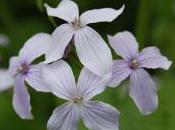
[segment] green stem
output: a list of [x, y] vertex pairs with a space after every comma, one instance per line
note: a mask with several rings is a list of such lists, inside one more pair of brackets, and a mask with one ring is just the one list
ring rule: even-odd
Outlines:
[[141, 0], [139, 8], [138, 15], [136, 22], [136, 34], [137, 40], [140, 41], [138, 42], [143, 44], [140, 46], [143, 46], [146, 41], [146, 38], [150, 35], [151, 31], [150, 33], [151, 28], [150, 30], [151, 27], [149, 25], [151, 17], [150, 18], [151, 14], [150, 16], [152, 9], [151, 11], [152, 7], [153, 6], [151, 6], [153, 2], [151, 1], [153, 0]]
[[14, 18], [12, 13], [10, 12], [12, 12], [8, 6], [7, 5], [7, 1], [5, 0], [1, 0], [0, 3], [0, 13], [2, 21], [2, 24], [6, 26], [4, 27], [9, 31], [7, 32], [11, 32], [12, 28], [13, 30], [14, 24]]
[[37, 6], [41, 13], [42, 12], [44, 11], [44, 7], [43, 6], [44, 0], [37, 0], [36, 3], [37, 1]]

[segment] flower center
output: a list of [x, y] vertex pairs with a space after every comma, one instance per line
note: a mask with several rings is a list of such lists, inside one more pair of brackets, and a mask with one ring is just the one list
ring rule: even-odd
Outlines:
[[18, 69], [18, 72], [25, 75], [26, 74], [27, 74], [29, 70], [29, 66], [27, 64], [23, 63]]
[[73, 101], [76, 105], [76, 103], [80, 104], [82, 102], [83, 98], [81, 97], [77, 97], [73, 99]]
[[130, 64], [130, 68], [133, 69], [135, 69], [139, 67], [139, 64], [137, 60], [136, 59], [132, 59]]
[[74, 22], [71, 23], [75, 30], [76, 29], [77, 30], [81, 28], [80, 18], [79, 20], [79, 18], [75, 18]]

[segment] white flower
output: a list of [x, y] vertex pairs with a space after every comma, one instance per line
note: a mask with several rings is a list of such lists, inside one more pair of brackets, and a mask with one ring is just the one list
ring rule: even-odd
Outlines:
[[87, 69], [83, 68], [80, 74], [77, 85], [76, 85], [74, 77], [71, 69], [69, 65], [65, 62], [61, 60], [49, 65], [45, 65], [43, 69], [43, 77], [50, 87], [52, 93], [59, 97], [63, 99], [68, 100], [66, 103], [57, 108], [56, 108], [48, 122], [48, 130], [77, 130], [77, 126], [79, 118], [83, 118], [82, 119], [86, 126], [87, 127], [92, 130], [118, 130], [119, 111], [115, 109], [115, 108], [108, 104], [101, 102], [95, 101], [91, 101], [89, 100], [99, 93], [103, 92], [106, 87], [106, 85], [109, 81], [111, 77], [111, 75], [110, 74], [102, 77], [100, 77], [91, 72]]
[[73, 38], [78, 56], [82, 64], [97, 75], [101, 76], [111, 72], [112, 68], [112, 57], [110, 49], [102, 38], [96, 31], [89, 27], [87, 25], [91, 23], [104, 22], [110, 22], [114, 20], [116, 18], [123, 12], [124, 8], [124, 5], [121, 9], [117, 10], [109, 8], [100, 9], [96, 9], [84, 12], [81, 16], [79, 16], [79, 12], [77, 4], [70, 0], [62, 0], [60, 4], [55, 8], [52, 8], [46, 4], [45, 5], [47, 9], [47, 12], [49, 16], [57, 17], [64, 20], [68, 22], [68, 24], [64, 24], [56, 28], [52, 35], [54, 40], [54, 42], [46, 55], [46, 63], [49, 63], [57, 60], [63, 57], [66, 46], [70, 43], [71, 39]]
[[[14, 109], [19, 116], [23, 119], [32, 119], [33, 117], [31, 112], [30, 97], [30, 96], [27, 89], [26, 84], [27, 83], [33, 88], [38, 91], [46, 92], [50, 92], [49, 87], [46, 86], [43, 79], [42, 78], [42, 68], [43, 64], [42, 63], [34, 64], [32, 62], [39, 57], [44, 54], [47, 49], [49, 44], [52, 43], [52, 38], [49, 34], [43, 33], [38, 33], [29, 39], [24, 45], [21, 49], [18, 56], [12, 57], [10, 60], [10, 65], [9, 70], [14, 80], [13, 85], [14, 92], [13, 99], [13, 105]], [[4, 84], [7, 85], [8, 87], [8, 84]]]
[[130, 97], [132, 98], [142, 114], [147, 115], [151, 114], [153, 112], [157, 109], [158, 105], [158, 99], [156, 86], [148, 72], [143, 68], [150, 69], [152, 69], [161, 68], [165, 70], [169, 69], [173, 61], [169, 61], [166, 57], [161, 54], [159, 49], [156, 47], [148, 47], [139, 52], [138, 41], [137, 43], [136, 39], [133, 34], [127, 31], [123, 31], [125, 32], [120, 32], [113, 36], [108, 36], [109, 42], [111, 46], [117, 54], [121, 56], [123, 59], [118, 60], [114, 60], [112, 76], [112, 78], [109, 84], [109, 86], [115, 87], [117, 86], [124, 80], [128, 77], [130, 78], [129, 93]]

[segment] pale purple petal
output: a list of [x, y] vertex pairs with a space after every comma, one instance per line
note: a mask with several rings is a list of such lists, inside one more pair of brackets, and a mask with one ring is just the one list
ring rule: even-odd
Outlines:
[[48, 130], [77, 130], [78, 121], [79, 117], [78, 106], [74, 104], [68, 103], [66, 103], [62, 105], [54, 110], [54, 111], [48, 122], [47, 126]]
[[105, 42], [101, 37], [96, 31], [89, 27], [84, 27], [75, 33], [75, 44], [77, 52], [77, 54], [82, 64], [87, 68], [96, 74], [100, 76], [102, 76], [111, 72], [112, 68], [112, 57], [110, 49]]
[[10, 61], [9, 65], [10, 63], [9, 67], [9, 71], [12, 75], [16, 75], [17, 74], [17, 70], [19, 67], [20, 66], [21, 66], [22, 61], [18, 58], [20, 57], [14, 56], [16, 57], [12, 57], [11, 56]]
[[80, 16], [81, 24], [86, 25], [91, 23], [106, 22], [111, 22], [119, 16], [123, 11], [125, 7], [123, 4], [122, 8], [121, 8], [118, 10], [117, 10], [110, 8], [97, 9], [91, 10], [85, 12]]
[[92, 130], [118, 130], [119, 128], [119, 114], [120, 114], [117, 109], [110, 105], [102, 102], [98, 102], [88, 101], [88, 102], [83, 105], [85, 105], [81, 113], [81, 116], [86, 126], [87, 127]]
[[67, 100], [71, 100], [76, 94], [76, 85], [73, 73], [70, 67], [65, 61], [61, 60], [58, 61], [49, 65], [45, 65], [43, 68], [43, 77], [47, 84], [50, 88], [52, 93], [59, 97]]
[[71, 0], [62, 0], [59, 5], [55, 8], [50, 7], [49, 5], [45, 4], [45, 6], [47, 10], [47, 14], [50, 16], [57, 17], [64, 20], [68, 22], [72, 22], [76, 19], [74, 18], [79, 18], [79, 12], [78, 5], [74, 2]]
[[9, 72], [9, 71], [4, 69], [0, 69], [0, 91], [3, 91], [8, 89], [14, 85], [14, 81], [13, 77]]
[[14, 94], [13, 97], [13, 105], [14, 109], [19, 116], [23, 119], [31, 119], [33, 118], [31, 112], [30, 99], [30, 95], [29, 95], [26, 87], [24, 82], [24, 78], [22, 76], [18, 75], [15, 78]]
[[129, 64], [127, 60], [115, 60], [113, 65], [112, 76], [112, 77], [109, 83], [109, 86], [113, 87], [117, 87], [120, 83], [128, 77], [132, 71], [132, 70], [129, 66]]
[[25, 79], [29, 85], [33, 88], [38, 91], [46, 92], [50, 92], [50, 90], [46, 83], [45, 82], [45, 81], [42, 76], [42, 70], [43, 64], [39, 64], [35, 65], [31, 65], [28, 73]]
[[85, 100], [89, 100], [90, 99], [96, 95], [102, 93], [105, 89], [107, 85], [107, 84], [111, 78], [111, 74], [108, 74], [102, 77], [100, 77], [88, 70], [89, 69], [83, 68], [81, 72], [79, 77], [77, 86], [80, 96], [82, 96]]
[[115, 51], [116, 53], [125, 59], [129, 59], [134, 58], [137, 56], [138, 52], [138, 44], [135, 38], [130, 32], [125, 31], [123, 32], [117, 33], [116, 35], [112, 36], [108, 36], [108, 39], [111, 46]]
[[160, 68], [167, 70], [168, 70], [172, 63], [172, 61], [169, 61], [166, 57], [161, 54], [159, 49], [156, 47], [148, 47], [144, 49], [140, 52], [140, 54], [138, 60], [138, 61], [140, 65], [140, 67], [151, 68], [153, 69]]
[[46, 59], [45, 63], [49, 63], [57, 60], [63, 57], [65, 49], [70, 42], [73, 36], [74, 32], [73, 28], [68, 24], [64, 24], [56, 28], [52, 35], [53, 37], [53, 42], [48, 49], [47, 53], [46, 54]]
[[147, 115], [151, 114], [153, 112], [157, 109], [158, 105], [158, 98], [156, 92], [157, 92], [155, 84], [148, 73], [143, 69], [140, 68], [132, 72], [130, 79], [129, 93], [131, 98], [133, 99], [138, 108], [142, 114]]
[[25, 59], [25, 61], [29, 62], [29, 63], [33, 61], [35, 59], [46, 53], [46, 52], [48, 48], [51, 44], [52, 43], [52, 39], [51, 35], [44, 33], [39, 33], [37, 34], [32, 37], [26, 42], [21, 50], [20, 49], [19, 55], [20, 59]]

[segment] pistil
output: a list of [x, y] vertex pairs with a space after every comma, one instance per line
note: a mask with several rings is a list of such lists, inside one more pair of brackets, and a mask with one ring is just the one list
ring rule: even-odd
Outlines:
[[74, 22], [72, 22], [72, 26], [75, 27], [73, 28], [77, 30], [81, 28], [80, 18], [79, 20], [79, 18], [75, 18]]
[[73, 99], [73, 102], [76, 103], [80, 104], [82, 102], [83, 98], [81, 97], [77, 97]]
[[139, 67], [139, 64], [137, 60], [136, 59], [132, 59], [130, 64], [130, 68], [133, 69], [135, 69]]
[[24, 75], [28, 73], [29, 69], [28, 65], [24, 63], [25, 64], [22, 64], [20, 68], [18, 70], [19, 73], [24, 74]]

